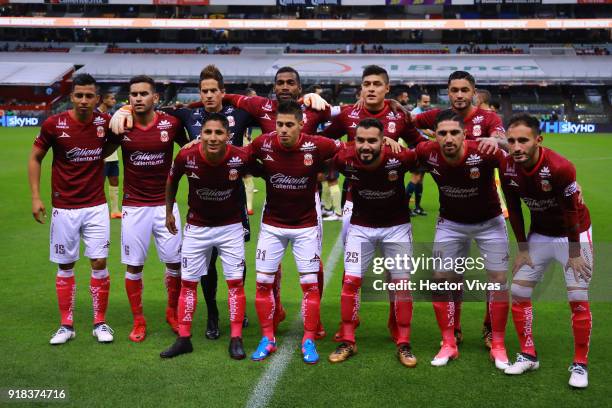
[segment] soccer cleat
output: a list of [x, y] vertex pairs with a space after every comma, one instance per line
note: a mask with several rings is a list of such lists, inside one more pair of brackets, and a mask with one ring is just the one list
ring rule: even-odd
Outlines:
[[242, 338], [238, 337], [232, 337], [230, 340], [229, 349], [229, 353], [231, 358], [237, 360], [241, 360], [245, 358], [246, 356], [243, 345]]
[[334, 214], [333, 210], [331, 209], [327, 209], [323, 207], [321, 213], [321, 214], [323, 218], [328, 217]]
[[323, 216], [323, 221], [337, 221], [342, 220], [342, 216], [340, 213], [340, 215], [333, 213], [331, 215], [327, 216]]
[[219, 326], [219, 322], [218, 319], [210, 318], [207, 321], [207, 329], [206, 327], [205, 337], [210, 340], [215, 340], [219, 338], [220, 336]]
[[134, 342], [141, 342], [145, 340], [146, 336], [146, 323], [144, 322], [140, 322], [138, 323], [134, 323], [133, 329], [129, 335], [129, 340], [133, 341]]
[[458, 359], [459, 354], [457, 346], [445, 343], [443, 343], [441, 348], [438, 354], [434, 358], [431, 362], [431, 366], [436, 366], [438, 367], [447, 365], [450, 360]]
[[249, 324], [249, 320], [247, 315], [245, 313], [243, 320], [242, 327], [244, 328], [248, 328]]
[[488, 324], [484, 324], [482, 330], [482, 338], [484, 339], [484, 343], [487, 348], [491, 349], [492, 347], [492, 330], [490, 325]]
[[177, 337], [174, 343], [168, 348], [160, 353], [160, 358], [172, 358], [182, 354], [190, 353], [194, 350], [191, 342], [190, 337]]
[[413, 210], [409, 208], [409, 214], [411, 218], [415, 217], [419, 216], [418, 215], [415, 210]]
[[113, 341], [113, 334], [114, 332], [110, 326], [105, 323], [101, 323], [97, 325], [93, 328], [92, 335], [97, 338], [98, 342], [103, 343], [109, 343]]
[[76, 333], [75, 333], [74, 329], [65, 326], [61, 326], [53, 336], [50, 340], [50, 345], [58, 345], [67, 343], [70, 340], [76, 337]]
[[427, 213], [424, 209], [420, 207], [416, 207], [414, 211], [415, 214], [418, 215], [423, 216], [427, 216]]
[[319, 355], [316, 348], [316, 344], [311, 339], [307, 339], [302, 345], [303, 361], [308, 364], [316, 364], [319, 360]]
[[345, 361], [357, 353], [357, 348], [356, 344], [352, 344], [343, 342], [336, 348], [336, 350], [329, 355], [328, 360], [332, 363], [339, 363]]
[[252, 209], [248, 209], [250, 210], [247, 210], [247, 214], [250, 216], [254, 215], [254, 211]]
[[114, 212], [116, 213], [111, 213], [110, 217], [112, 218], [110, 219], [121, 219], [122, 217], [122, 213], [120, 212]]
[[490, 353], [490, 357], [492, 361], [494, 361], [496, 368], [500, 370], [505, 370], [510, 367], [509, 359], [508, 359], [505, 347], [496, 347], [491, 348]]
[[264, 336], [261, 340], [255, 352], [251, 356], [252, 361], [260, 361], [265, 359], [271, 354], [275, 352], [277, 348], [275, 340], [270, 340]]
[[407, 367], [412, 368], [417, 365], [417, 360], [411, 350], [411, 347], [409, 343], [404, 343], [399, 345], [398, 346], [397, 351], [397, 355], [399, 360], [401, 364]]
[[536, 357], [532, 357], [522, 353], [518, 353], [516, 362], [504, 370], [504, 373], [510, 375], [519, 375], [529, 371], [537, 370], [539, 367], [539, 363]]
[[178, 311], [174, 308], [167, 307], [166, 310], [166, 321], [170, 326], [173, 332], [177, 334], [178, 334], [178, 321], [176, 316]]
[[568, 369], [571, 373], [569, 381], [569, 386], [576, 388], [586, 388], [588, 385], [588, 372], [586, 364], [574, 363]]

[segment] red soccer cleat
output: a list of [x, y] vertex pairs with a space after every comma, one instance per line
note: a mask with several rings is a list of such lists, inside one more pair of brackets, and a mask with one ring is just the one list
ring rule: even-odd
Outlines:
[[146, 324], [143, 320], [143, 322], [135, 323], [134, 324], [133, 328], [129, 336], [129, 340], [133, 341], [134, 342], [141, 342], [145, 340], [146, 336]]

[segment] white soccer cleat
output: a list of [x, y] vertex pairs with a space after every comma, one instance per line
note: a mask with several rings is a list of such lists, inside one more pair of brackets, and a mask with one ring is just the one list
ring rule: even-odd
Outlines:
[[95, 327], [92, 332], [93, 336], [97, 338], [98, 342], [103, 343], [109, 343], [113, 341], [113, 335], [114, 331], [106, 323], [102, 323]]
[[533, 371], [539, 369], [539, 361], [535, 360], [535, 361], [530, 359], [523, 355], [522, 353], [517, 354], [517, 358], [516, 362], [504, 370], [504, 373], [510, 375], [519, 375], [524, 373], [528, 371]]
[[569, 368], [571, 375], [569, 381], [569, 386], [576, 388], [586, 388], [588, 385], [588, 372], [586, 366], [578, 363], [573, 363]]
[[432, 359], [431, 364], [433, 366], [439, 367], [447, 365], [449, 361], [458, 358], [459, 354], [457, 347], [446, 344], [443, 344], [438, 354]]
[[63, 326], [61, 326], [53, 336], [50, 340], [50, 345], [57, 345], [64, 344], [70, 340], [75, 338], [76, 334], [74, 330]]
[[493, 347], [490, 351], [490, 356], [491, 360], [495, 362], [495, 367], [500, 370], [505, 370], [510, 367], [509, 360], [507, 356], [506, 349], [503, 347]]

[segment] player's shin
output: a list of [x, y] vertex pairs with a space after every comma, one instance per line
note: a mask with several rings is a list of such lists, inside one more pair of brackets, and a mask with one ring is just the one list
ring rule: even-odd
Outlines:
[[93, 309], [93, 320], [94, 326], [105, 322], [105, 316], [108, 304], [110, 281], [108, 270], [106, 269], [96, 270], [92, 269], [92, 272], [90, 282], [90, 293], [92, 297]]
[[[451, 292], [443, 290], [439, 290], [432, 293], [433, 306], [437, 322], [441, 332], [443, 340], [443, 342], [452, 346], [456, 346], [456, 342], [454, 334], [455, 322], [455, 302], [451, 301], [452, 297]], [[443, 283], [444, 279], [436, 279], [437, 283]]]
[[581, 290], [569, 290], [568, 295], [572, 316], [572, 328], [574, 339], [574, 363], [584, 364], [588, 364], [588, 356], [590, 341], [590, 337], [592, 326], [592, 318], [588, 298], [588, 291], [585, 289]]
[[305, 273], [300, 275], [300, 283], [303, 294], [301, 312], [304, 324], [304, 330], [303, 343], [307, 340], [315, 341], [316, 334], [320, 319], [320, 307], [321, 299], [318, 286], [316, 273]]
[[76, 289], [74, 274], [73, 269], [63, 270], [59, 268], [56, 277], [56, 291], [58, 300], [58, 304], [61, 318], [61, 325], [72, 327], [73, 325], [73, 314], [75, 301]]
[[142, 272], [138, 273], [125, 272], [125, 287], [135, 324], [140, 323], [144, 323], [143, 307], [142, 302], [143, 283], [142, 282]]
[[166, 321], [170, 324], [174, 331], [177, 331], [177, 310], [181, 287], [180, 270], [177, 270], [166, 268], [164, 280], [167, 294]]
[[[411, 294], [409, 290], [402, 290], [394, 290], [392, 294], [394, 309], [395, 319], [397, 326], [397, 336], [395, 340], [397, 345], [408, 343], [410, 343], [411, 325], [413, 310], [413, 302]], [[396, 286], [400, 285], [407, 284], [408, 280], [407, 278], [401, 278], [395, 279], [395, 278], [391, 280]]]
[[178, 302], [178, 333], [180, 337], [191, 337], [191, 328], [193, 319], [197, 304], [197, 288], [198, 282], [182, 280], [180, 294]]
[[228, 302], [230, 322], [230, 337], [242, 337], [242, 331], [244, 315], [245, 314], [246, 302], [245, 293], [242, 279], [227, 279], [228, 291]]
[[355, 343], [355, 331], [360, 305], [360, 290], [362, 282], [361, 277], [350, 275], [345, 273], [343, 281], [341, 297], [341, 317], [342, 321], [341, 326], [342, 341], [351, 343]]
[[267, 337], [270, 341], [274, 340], [274, 324], [273, 319], [275, 311], [275, 297], [273, 292], [274, 280], [274, 275], [261, 273], [257, 273], [255, 305], [262, 333], [262, 336]]
[[508, 318], [509, 308], [509, 302], [507, 284], [500, 284], [499, 290], [493, 290], [488, 293], [489, 298], [488, 307], [490, 315], [492, 334], [492, 348], [500, 347], [504, 347], [505, 332]]
[[515, 327], [519, 341], [522, 354], [523, 353], [534, 357], [537, 355], [532, 335], [533, 315], [533, 311], [531, 297], [533, 291], [533, 287], [524, 286], [513, 283], [511, 287], [512, 297], [512, 314]]

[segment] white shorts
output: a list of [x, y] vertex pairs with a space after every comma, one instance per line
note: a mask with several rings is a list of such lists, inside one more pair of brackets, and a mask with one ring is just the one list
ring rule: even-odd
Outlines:
[[[367, 227], [351, 224], [349, 228], [345, 245], [345, 252], [344, 263], [345, 273], [352, 276], [361, 277], [365, 274], [375, 254], [376, 246], [380, 247], [382, 254], [385, 258], [391, 258], [395, 259], [397, 255], [403, 256], [407, 254], [410, 258], [413, 252], [412, 241], [412, 231], [410, 222], [392, 227], [376, 228]], [[387, 269], [393, 278], [406, 279], [410, 278], [411, 264], [409, 261], [405, 269], [401, 264], [399, 268], [393, 268]]]
[[52, 208], [52, 216], [50, 230], [50, 261], [59, 264], [67, 264], [75, 262], [79, 259], [80, 239], [85, 243], [85, 256], [91, 259], [107, 258], [110, 244], [110, 222], [107, 203], [96, 206], [76, 209], [70, 209]]
[[260, 229], [256, 253], [256, 272], [273, 273], [277, 271], [288, 245], [291, 241], [293, 253], [296, 263], [298, 272], [303, 273], [318, 272], [320, 263], [319, 238], [319, 227], [317, 226], [302, 228], [281, 228], [262, 223]]
[[350, 221], [352, 216], [353, 206], [353, 202], [348, 200], [346, 200], [344, 205], [342, 215], [342, 238], [343, 242], [347, 242], [346, 241], [347, 234], [350, 226]]
[[[558, 261], [564, 269], [564, 274], [567, 287], [576, 287], [588, 289], [590, 281], [581, 280], [576, 282], [573, 272], [573, 270], [564, 268], [568, 261], [569, 254], [568, 237], [555, 237], [547, 236], [535, 233], [530, 233], [528, 239], [530, 256], [534, 265], [534, 269], [527, 265], [518, 270], [513, 279], [517, 280], [532, 281], [536, 282], [541, 281], [548, 266], [554, 260]], [[593, 262], [592, 229], [590, 226], [589, 229], [580, 234], [580, 240], [581, 254], [592, 270]]]
[[123, 264], [134, 266], [144, 265], [147, 257], [151, 235], [153, 235], [160, 261], [164, 263], [180, 263], [181, 235], [180, 215], [176, 202], [173, 208], [173, 213], [176, 222], [177, 234], [173, 235], [169, 232], [165, 224], [166, 218], [166, 212], [165, 205], [146, 207], [122, 206], [121, 236], [121, 259]]
[[184, 229], [182, 249], [181, 278], [185, 280], [195, 282], [199, 281], [200, 277], [207, 274], [213, 248], [217, 248], [222, 263], [225, 279], [242, 279], [245, 265], [245, 253], [243, 229], [242, 223], [235, 223], [229, 225], [213, 227], [204, 227], [187, 224]]
[[485, 267], [488, 271], [497, 272], [504, 272], [508, 270], [508, 263], [509, 257], [507, 227], [503, 216], [499, 215], [482, 223], [470, 224], [454, 222], [440, 217], [437, 222], [433, 248], [434, 255], [444, 258], [456, 259], [469, 256], [471, 241], [475, 241], [484, 260]]

